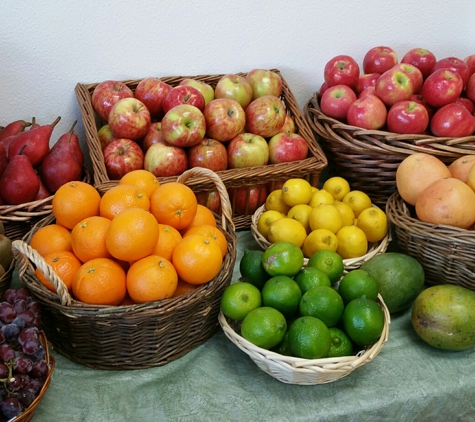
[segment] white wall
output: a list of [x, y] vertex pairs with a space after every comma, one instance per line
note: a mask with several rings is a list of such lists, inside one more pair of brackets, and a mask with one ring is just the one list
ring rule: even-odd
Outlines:
[[93, 83], [108, 79], [137, 79], [152, 75], [161, 76], [230, 73], [258, 68], [279, 68], [302, 107], [323, 82], [323, 68], [327, 60], [338, 54], [351, 54], [361, 64], [365, 52], [375, 45], [388, 45], [395, 49], [400, 58], [410, 48], [423, 47], [432, 51], [439, 58], [454, 56], [462, 58], [475, 53], [475, 4], [474, 0], [452, 1], [421, 0], [417, 1], [353, 0], [336, 1], [320, 0], [242, 0], [238, 1], [186, 0], [151, 1], [147, 0], [81, 0], [76, 2], [56, 0], [41, 2], [31, 0], [15, 1], [0, 0], [0, 126], [21, 118], [28, 120], [34, 115], [40, 124], [50, 123], [59, 115], [63, 118], [53, 133], [51, 143], [68, 130], [75, 119], [80, 121], [78, 132], [85, 148], [84, 132], [74, 90], [76, 83]]

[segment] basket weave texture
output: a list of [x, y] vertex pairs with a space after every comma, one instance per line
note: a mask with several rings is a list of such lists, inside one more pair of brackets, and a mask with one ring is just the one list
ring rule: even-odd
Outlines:
[[[236, 238], [226, 189], [216, 174], [208, 169], [189, 169], [178, 178], [179, 182], [186, 183], [190, 177], [199, 173], [215, 181], [221, 199], [222, 213], [217, 222], [225, 235], [228, 243], [228, 249], [220, 272], [213, 280], [181, 296], [148, 303], [125, 306], [100, 306], [90, 305], [74, 300], [69, 294], [63, 283], [39, 254], [27, 244], [37, 229], [54, 221], [54, 216], [48, 217], [33, 228], [23, 241], [17, 240], [12, 243], [20, 277], [25, 283], [36, 301], [41, 305], [43, 325], [49, 340], [58, 352], [75, 362], [97, 369], [140, 369], [163, 365], [187, 353], [210, 338], [218, 326], [217, 320], [222, 292], [230, 284], [236, 257]], [[56, 288], [58, 294], [51, 292], [42, 285], [36, 277], [34, 264], [42, 270], [45, 275]]]
[[365, 191], [375, 204], [384, 208], [387, 200], [396, 190], [396, 169], [405, 157], [415, 153], [427, 153], [435, 156], [448, 165], [461, 156], [475, 153], [475, 136], [460, 138], [436, 137], [425, 135], [404, 135], [383, 131], [372, 131], [345, 124], [327, 116], [320, 109], [318, 98], [318, 93], [314, 93], [303, 109], [305, 116], [329, 160], [329, 174], [344, 177], [350, 184], [352, 189]]
[[[217, 172], [227, 189], [263, 184], [293, 177], [316, 179], [313, 183], [318, 184], [318, 180], [322, 171], [327, 165], [326, 157], [316, 140], [299, 106], [297, 101], [284, 78], [278, 69], [271, 69], [282, 77], [282, 94], [281, 99], [285, 106], [287, 113], [291, 115], [295, 121], [296, 131], [307, 141], [309, 148], [308, 158], [300, 161], [239, 169], [231, 169]], [[101, 122], [94, 110], [92, 104], [92, 94], [98, 83], [88, 84], [77, 83], [75, 90], [76, 96], [80, 108], [85, 129], [87, 142], [94, 171], [94, 185], [101, 185], [111, 181], [108, 177], [100, 142], [98, 136], [98, 129], [106, 122]], [[214, 88], [223, 75], [216, 75], [181, 76], [161, 77], [162, 81], [172, 86], [177, 86], [184, 78], [192, 78], [210, 85]], [[211, 181], [201, 177], [193, 177], [189, 184], [196, 192], [212, 190], [214, 186]], [[233, 216], [236, 229], [246, 228], [250, 227], [251, 215], [236, 215]], [[142, 79], [122, 81], [133, 91]], [[172, 177], [159, 178], [161, 183], [176, 179]], [[246, 73], [236, 73], [241, 76], [246, 76]], [[230, 203], [233, 211], [234, 211], [234, 204]]]
[[0, 297], [2, 297], [6, 290], [10, 288], [12, 281], [13, 274], [15, 267], [15, 262], [13, 259], [8, 269], [7, 268], [5, 272], [0, 278]]

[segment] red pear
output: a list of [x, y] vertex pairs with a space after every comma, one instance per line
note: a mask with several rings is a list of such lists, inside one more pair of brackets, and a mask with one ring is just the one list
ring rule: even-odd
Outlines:
[[75, 121], [68, 132], [60, 136], [59, 140], [51, 147], [50, 154], [63, 151], [64, 150], [68, 151], [72, 148], [75, 153], [76, 158], [82, 168], [84, 165], [84, 155], [80, 146], [78, 137], [74, 130], [77, 121]]
[[0, 176], [2, 175], [8, 164], [8, 160], [6, 150], [4, 145], [2, 144], [4, 143], [0, 143]]
[[40, 178], [39, 180], [40, 182], [40, 187], [38, 192], [35, 198], [35, 202], [36, 201], [48, 198], [52, 195], [48, 190]]
[[12, 136], [19, 134], [19, 133], [23, 132], [26, 127], [31, 126], [31, 123], [23, 120], [17, 120], [6, 125], [0, 133], [0, 142], [2, 142], [9, 137]]

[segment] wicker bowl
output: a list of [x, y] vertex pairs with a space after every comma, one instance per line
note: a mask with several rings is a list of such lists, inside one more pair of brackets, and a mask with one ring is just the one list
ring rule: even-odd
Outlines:
[[[219, 326], [217, 320], [222, 292], [230, 284], [236, 257], [236, 238], [226, 189], [217, 175], [208, 169], [196, 168], [183, 173], [177, 180], [182, 183], [187, 182], [189, 177], [200, 174], [214, 181], [221, 196], [222, 212], [217, 222], [225, 235], [228, 243], [228, 249], [220, 272], [213, 280], [181, 296], [148, 303], [125, 306], [100, 306], [90, 305], [74, 300], [69, 294], [63, 283], [39, 254], [27, 244], [37, 229], [54, 221], [54, 217], [50, 216], [35, 226], [23, 241], [17, 240], [13, 242], [14, 253], [20, 278], [27, 286], [35, 300], [41, 305], [42, 319], [44, 328], [49, 340], [58, 352], [75, 362], [97, 369], [140, 369], [163, 365], [180, 357], [208, 340]], [[39, 267], [57, 290], [57, 295], [45, 288], [35, 276], [35, 266]]]

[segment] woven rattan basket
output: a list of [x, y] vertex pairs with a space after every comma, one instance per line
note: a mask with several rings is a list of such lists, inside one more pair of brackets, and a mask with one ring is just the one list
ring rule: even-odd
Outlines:
[[[16, 240], [13, 244], [19, 275], [42, 308], [42, 319], [44, 328], [49, 340], [57, 351], [71, 360], [90, 367], [100, 369], [139, 369], [163, 365], [182, 356], [209, 339], [218, 326], [217, 320], [222, 292], [230, 284], [236, 257], [236, 238], [226, 189], [217, 175], [208, 169], [196, 168], [183, 173], [177, 180], [185, 184], [190, 178], [198, 173], [214, 181], [221, 196], [222, 212], [217, 224], [225, 234], [228, 244], [228, 249], [221, 271], [213, 280], [181, 296], [154, 302], [125, 306], [95, 306], [82, 303], [71, 298], [62, 282], [34, 249], [28, 245], [30, 237], [37, 229], [54, 221], [50, 216], [34, 227], [24, 241]], [[40, 268], [57, 290], [58, 294], [52, 293], [39, 282], [35, 275], [35, 268], [34, 264]]]
[[12, 278], [15, 267], [15, 262], [13, 259], [8, 269], [7, 268], [5, 272], [0, 278], [0, 298], [4, 296], [3, 295], [8, 288], [10, 288], [12, 282]]
[[413, 153], [422, 152], [434, 155], [447, 164], [462, 156], [475, 153], [475, 135], [463, 138], [444, 138], [425, 135], [403, 135], [382, 131], [371, 131], [348, 125], [331, 118], [322, 113], [319, 104], [318, 93], [315, 93], [306, 104], [304, 108], [305, 117], [313, 130], [328, 159], [328, 165], [329, 175], [337, 175], [347, 179], [353, 189], [361, 190], [367, 193], [375, 204], [384, 207], [388, 198], [395, 192], [396, 188], [395, 176], [397, 168], [403, 159]]
[[475, 231], [442, 225], [436, 225], [418, 220], [415, 213], [414, 207], [406, 203], [397, 191], [387, 200], [386, 211], [387, 215], [393, 225], [398, 246], [407, 254], [416, 259], [424, 268], [426, 284], [452, 284], [459, 285], [475, 291]]
[[240, 323], [228, 319], [220, 310], [219, 322], [227, 338], [248, 355], [260, 369], [283, 383], [306, 385], [324, 384], [338, 380], [348, 375], [358, 368], [368, 363], [377, 356], [388, 339], [390, 319], [390, 314], [381, 296], [379, 294], [377, 300], [383, 311], [385, 320], [382, 334], [377, 342], [363, 350], [359, 351], [356, 355], [336, 358], [315, 359], [311, 360], [286, 356], [258, 347], [243, 338], [239, 335], [240, 329]]
[[[241, 169], [231, 169], [217, 172], [224, 184], [228, 188], [249, 187], [248, 193], [252, 186], [257, 184], [263, 185], [292, 177], [298, 177], [307, 178], [315, 187], [318, 183], [320, 175], [327, 164], [326, 157], [316, 140], [299, 106], [297, 101], [279, 70], [271, 69], [282, 77], [282, 99], [287, 111], [294, 119], [297, 132], [307, 140], [309, 148], [308, 158], [299, 161]], [[82, 114], [90, 156], [94, 170], [94, 185], [101, 185], [110, 181], [106, 169], [97, 130], [105, 123], [100, 121], [92, 106], [92, 93], [97, 84], [82, 84], [78, 83], [75, 89], [77, 100]], [[181, 76], [163, 77], [159, 78], [172, 86], [177, 86], [184, 78], [192, 78], [210, 85], [214, 88], [222, 75]], [[214, 186], [211, 181], [201, 177], [195, 177], [188, 182], [195, 192], [205, 192], [213, 190]], [[251, 221], [251, 215], [255, 208], [247, 215], [240, 215], [236, 214], [233, 216], [236, 229], [249, 228]], [[122, 81], [134, 91], [141, 79]], [[161, 184], [175, 178], [160, 178]], [[249, 192], [244, 209], [249, 209]], [[230, 203], [234, 214], [235, 204]], [[246, 73], [238, 73], [238, 74], [245, 77]]]

